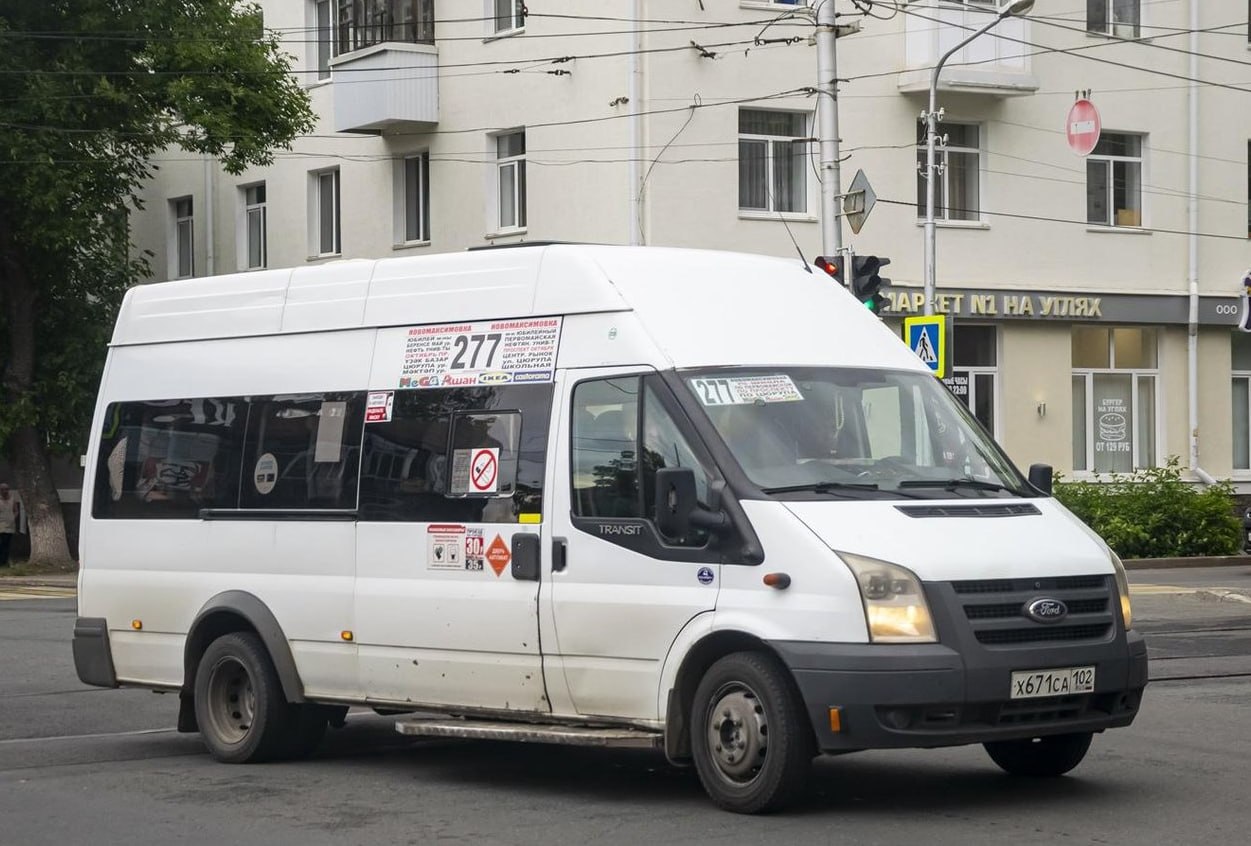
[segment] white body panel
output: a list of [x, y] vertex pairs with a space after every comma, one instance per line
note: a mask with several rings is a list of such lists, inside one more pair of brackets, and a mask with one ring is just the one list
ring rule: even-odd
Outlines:
[[[180, 686], [186, 634], [205, 603], [224, 590], [250, 592], [272, 611], [288, 640], [307, 695], [314, 698], [527, 712], [662, 724], [668, 691], [687, 652], [708, 634], [730, 630], [765, 639], [864, 644], [869, 639], [858, 587], [835, 550], [901, 563], [927, 581], [1112, 572], [1107, 553], [1060, 505], [1035, 498], [1040, 514], [1006, 519], [908, 517], [891, 500], [741, 503], [766, 555], [761, 567], [653, 559], [575, 528], [570, 517], [570, 408], [573, 383], [585, 378], [719, 365], [878, 367], [922, 372], [922, 364], [872, 315], [831, 280], [793, 260], [681, 250], [556, 246], [365, 262], [171, 283], [131, 290], [119, 317], [98, 402], [84, 490], [79, 614], [106, 618], [118, 680], [128, 684]], [[543, 564], [539, 582], [516, 580], [510, 572], [453, 572], [427, 567], [427, 522], [95, 519], [92, 510], [101, 437], [109, 404], [128, 401], [394, 390], [408, 326], [554, 315], [562, 319], [551, 419], [525, 422], [548, 431], [543, 512], [522, 523], [467, 524], [507, 544], [518, 531], [541, 534]], [[792, 576], [789, 590], [768, 589], [760, 580], [773, 571]], [[552, 541], [567, 542], [567, 567], [552, 572]]]

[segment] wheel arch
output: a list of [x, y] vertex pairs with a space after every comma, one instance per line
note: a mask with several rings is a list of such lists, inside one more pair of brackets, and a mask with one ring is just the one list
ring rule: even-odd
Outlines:
[[689, 715], [693, 704], [696, 690], [705, 673], [716, 661], [732, 653], [748, 651], [762, 651], [774, 656], [785, 667], [775, 650], [761, 637], [739, 629], [707, 630], [685, 651], [668, 687], [665, 715], [665, 754], [671, 762], [678, 765], [688, 764], [691, 756]]
[[198, 613], [189, 630], [184, 648], [184, 673], [181, 697], [186, 704], [193, 700], [195, 676], [200, 660], [210, 644], [219, 637], [232, 632], [251, 631], [261, 639], [276, 670], [286, 701], [295, 704], [304, 702], [303, 686], [287, 639], [273, 612], [257, 596], [244, 591], [233, 590], [220, 593], [208, 600]]

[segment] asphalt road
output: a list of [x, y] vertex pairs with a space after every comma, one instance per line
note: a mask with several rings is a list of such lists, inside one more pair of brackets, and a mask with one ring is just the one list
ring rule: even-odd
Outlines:
[[748, 818], [720, 812], [705, 798], [693, 773], [671, 768], [656, 754], [484, 743], [413, 741], [394, 734], [391, 719], [356, 713], [308, 762], [244, 767], [217, 764], [204, 753], [197, 736], [175, 734], [176, 699], [141, 691], [92, 689], [77, 683], [68, 646], [75, 611], [72, 599], [0, 599], [0, 844], [259, 843], [345, 844], [458, 842], [478, 844], [861, 843], [993, 844], [1245, 842], [1251, 761], [1251, 604], [1230, 596], [1251, 596], [1251, 568], [1134, 572], [1138, 627], [1148, 634], [1154, 680], [1135, 725], [1098, 736], [1087, 760], [1071, 776], [1037, 783], [1003, 776], [979, 748], [871, 753], [821, 760], [814, 765], [809, 796], [783, 816]]

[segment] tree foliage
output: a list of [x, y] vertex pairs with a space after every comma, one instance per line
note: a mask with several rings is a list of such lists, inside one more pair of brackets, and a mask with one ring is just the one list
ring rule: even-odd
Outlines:
[[1201, 489], [1182, 481], [1178, 458], [1172, 457], [1166, 466], [1141, 470], [1132, 475], [1114, 475], [1105, 481], [1074, 481], [1055, 484], [1055, 497], [1092, 529], [1122, 558], [1180, 557], [1236, 554], [1242, 547], [1242, 525], [1234, 510], [1233, 487], [1225, 482]]
[[[170, 147], [211, 156], [229, 173], [272, 162], [273, 151], [314, 127], [314, 116], [275, 34], [264, 30], [259, 8], [219, 0], [0, 0], [0, 315], [0, 448], [12, 464], [32, 521], [61, 520], [47, 471], [47, 450], [75, 453], [84, 446], [110, 328], [126, 288], [148, 275], [147, 256], [134, 253], [126, 225], [128, 211], [141, 207], [137, 193], [153, 174], [155, 154]], [[36, 547], [40, 539], [39, 526], [32, 526]]]

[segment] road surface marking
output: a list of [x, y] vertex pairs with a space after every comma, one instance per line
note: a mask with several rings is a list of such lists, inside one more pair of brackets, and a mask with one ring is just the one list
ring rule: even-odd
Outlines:
[[1195, 594], [1199, 592], [1199, 589], [1168, 585], [1146, 584], [1131, 584], [1129, 588], [1131, 595], [1176, 595]]
[[44, 586], [27, 586], [17, 585], [0, 589], [0, 601], [58, 598], [67, 598], [76, 596], [76, 589], [72, 587]]

